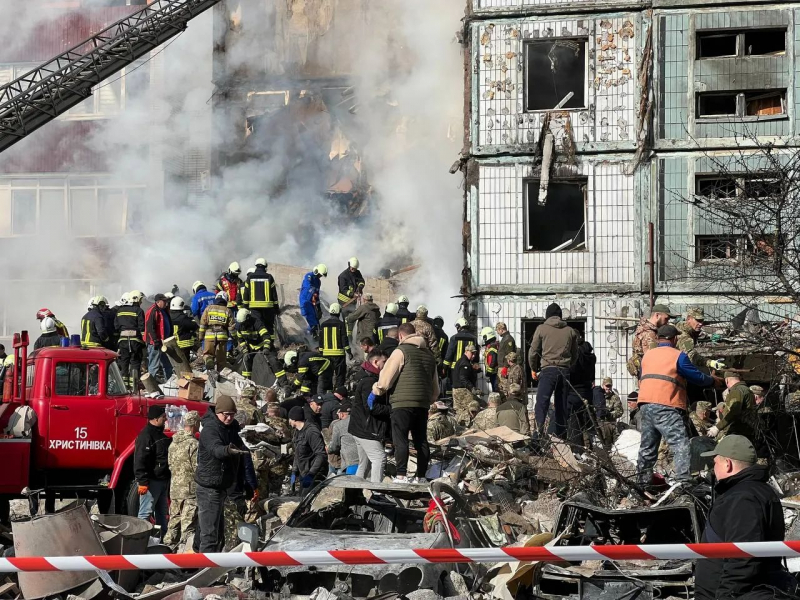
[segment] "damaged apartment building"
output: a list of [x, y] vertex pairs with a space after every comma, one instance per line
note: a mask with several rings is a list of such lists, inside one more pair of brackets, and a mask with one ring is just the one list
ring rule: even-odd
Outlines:
[[[800, 64], [800, 2], [767, 3], [732, 0], [471, 0], [465, 27], [466, 94], [469, 119], [465, 169], [465, 281], [477, 329], [503, 321], [526, 349], [550, 302], [558, 301], [568, 322], [586, 335], [597, 355], [597, 377], [612, 376], [619, 391], [627, 394], [636, 384], [626, 370], [636, 318], [648, 315], [651, 298], [684, 313], [688, 307], [704, 307], [709, 318], [723, 318], [741, 309], [730, 303], [724, 283], [711, 293], [696, 274], [745, 254], [741, 239], [710, 222], [692, 198], [725, 187], [717, 171], [728, 158], [757, 151], [761, 142], [775, 143], [777, 152], [793, 153], [798, 136], [796, 74]], [[748, 185], [735, 185], [733, 195]]]

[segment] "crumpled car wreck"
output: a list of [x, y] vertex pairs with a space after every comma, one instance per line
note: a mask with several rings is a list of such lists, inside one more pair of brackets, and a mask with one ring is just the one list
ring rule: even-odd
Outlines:
[[[437, 481], [430, 485], [374, 483], [352, 476], [342, 475], [325, 480], [302, 500], [284, 526], [277, 530], [261, 548], [265, 551], [294, 551], [318, 549], [335, 550], [421, 549], [463, 547], [488, 547], [492, 545], [475, 521], [469, 505], [457, 490]], [[397, 564], [282, 567], [260, 568], [258, 587], [276, 597], [308, 598], [316, 588], [335, 590], [354, 598], [364, 598], [381, 593], [405, 594], [420, 589], [429, 589], [439, 594], [467, 593], [468, 589], [453, 589], [455, 574], [456, 586], [464, 588], [464, 580], [480, 579], [486, 570], [480, 565], [441, 564], [401, 565]]]

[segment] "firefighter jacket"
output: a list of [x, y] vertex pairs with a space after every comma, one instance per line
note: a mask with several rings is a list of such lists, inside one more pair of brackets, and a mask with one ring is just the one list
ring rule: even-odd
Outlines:
[[294, 384], [299, 387], [301, 393], [310, 393], [312, 389], [316, 391], [318, 379], [330, 366], [330, 361], [316, 352], [304, 352], [299, 355], [297, 368], [297, 372]]
[[176, 337], [178, 348], [193, 348], [196, 340], [196, 333], [199, 327], [195, 320], [190, 317], [182, 310], [174, 310], [169, 312], [173, 329], [173, 336]]
[[194, 295], [191, 302], [191, 309], [192, 315], [198, 319], [201, 318], [204, 311], [209, 305], [214, 303], [215, 298], [215, 294], [205, 288], [203, 288]]
[[84, 348], [96, 348], [103, 347], [108, 340], [109, 336], [106, 330], [104, 317], [97, 307], [93, 307], [83, 317], [81, 323], [81, 346]]
[[446, 355], [448, 350], [449, 340], [447, 335], [442, 328], [435, 325], [433, 325], [434, 332], [436, 336], [439, 349], [439, 364], [441, 365]]
[[228, 341], [229, 335], [232, 337], [235, 331], [235, 323], [232, 310], [224, 305], [216, 304], [212, 304], [207, 307], [201, 318], [199, 333], [199, 338], [202, 342], [205, 339], [220, 341]]
[[445, 357], [444, 366], [453, 368], [463, 355], [465, 349], [470, 343], [478, 347], [477, 337], [472, 333], [465, 329], [461, 329], [450, 339]]
[[243, 304], [249, 308], [261, 309], [264, 308], [279, 308], [279, 304], [276, 286], [273, 276], [267, 272], [264, 267], [258, 266], [256, 271], [250, 274], [242, 287], [241, 295]]
[[54, 332], [43, 334], [38, 338], [34, 344], [34, 349], [37, 349], [45, 347], [61, 347], [61, 337], [58, 331]]
[[52, 316], [55, 322], [56, 332], [59, 332], [60, 337], [64, 337], [69, 338], [69, 333], [67, 328], [64, 323]]
[[242, 285], [242, 281], [237, 275], [226, 272], [221, 275], [217, 283], [217, 287], [228, 294], [229, 301], [228, 304], [229, 307], [235, 307], [239, 298], [240, 289]]
[[377, 329], [378, 342], [382, 344], [387, 330], [397, 327], [403, 322], [398, 317], [387, 313], [378, 321]]
[[139, 305], [126, 305], [120, 307], [115, 318], [115, 329], [120, 338], [125, 340], [132, 341], [143, 342], [144, 338], [145, 324], [145, 314]]
[[336, 316], [333, 316], [321, 323], [320, 348], [323, 356], [330, 357], [344, 356], [346, 352], [350, 353], [349, 341], [345, 324]]
[[302, 306], [309, 303], [316, 303], [319, 296], [321, 285], [321, 281], [320, 277], [309, 271], [304, 277], [299, 296], [299, 304]]
[[265, 349], [269, 350], [271, 347], [271, 339], [268, 331], [260, 319], [254, 316], [250, 316], [245, 322], [236, 324], [236, 340], [239, 345], [244, 345], [247, 352], [259, 351]]
[[361, 294], [365, 285], [365, 279], [357, 268], [353, 273], [348, 266], [338, 277], [338, 284], [339, 292], [337, 297], [339, 302], [343, 305], [349, 302], [356, 294]]
[[496, 375], [498, 371], [498, 351], [499, 345], [497, 341], [485, 344], [484, 352], [485, 375]]
[[159, 309], [157, 305], [153, 304], [146, 313], [145, 318], [145, 342], [149, 345], [160, 345], [162, 341], [172, 335], [172, 326], [167, 311]]
[[415, 314], [408, 310], [408, 303], [401, 303], [398, 308], [396, 316], [400, 320], [400, 324], [413, 321], [417, 318]]

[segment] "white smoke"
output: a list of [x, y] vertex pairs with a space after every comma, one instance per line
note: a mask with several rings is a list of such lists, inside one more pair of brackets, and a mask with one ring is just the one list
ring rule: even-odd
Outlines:
[[[46, 305], [69, 324], [76, 324], [84, 310], [89, 287], [36, 285], [29, 281], [78, 278], [102, 281], [91, 293], [104, 293], [113, 301], [122, 290], [141, 289], [148, 294], [169, 290], [174, 283], [187, 290], [197, 278], [210, 283], [235, 259], [247, 270], [256, 256], [265, 256], [270, 262], [310, 267], [323, 261], [331, 269], [324, 292], [334, 295], [336, 277], [352, 255], [360, 257], [362, 273], [375, 276], [384, 268], [421, 264], [404, 290], [414, 305], [424, 302], [449, 323], [456, 317], [462, 265], [461, 232], [462, 196], [460, 178], [447, 172], [462, 146], [463, 62], [455, 34], [464, 12], [460, 2], [437, 3], [434, 10], [426, 0], [387, 0], [379, 10], [368, 10], [368, 24], [346, 21], [365, 18], [357, 11], [339, 13], [333, 26], [360, 32], [343, 45], [326, 51], [344, 53], [356, 78], [359, 107], [355, 120], [366, 142], [360, 150], [373, 190], [369, 217], [351, 220], [319, 190], [319, 165], [303, 154], [303, 145], [314, 141], [276, 136], [262, 154], [233, 165], [222, 165], [210, 182], [211, 192], [186, 198], [177, 187], [166, 186], [161, 206], [162, 162], [181, 159], [189, 147], [211, 153], [242, 134], [245, 119], [238, 111], [226, 113], [211, 78], [211, 11], [190, 22], [188, 30], [153, 57], [150, 94], [129, 102], [119, 117], [107, 120], [92, 134], [88, 145], [112, 158], [112, 179], [127, 183], [146, 183], [150, 191], [140, 218], [141, 234], [102, 239], [103, 251], [68, 236], [68, 226], [42, 240], [17, 240], [14, 262], [4, 261], [2, 279], [24, 279], [24, 307], [12, 309], [12, 328], [32, 327], [34, 310]], [[228, 49], [228, 66], [259, 74], [271, 60], [295, 61], [300, 58], [265, 55], [260, 40], [268, 23], [242, 21], [239, 43]], [[17, 39], [38, 29], [55, 8], [36, 9], [47, 0], [28, 0], [14, 24]], [[46, 138], [40, 130], [18, 144], [31, 151]], [[210, 122], [212, 101], [218, 104], [216, 122]]]

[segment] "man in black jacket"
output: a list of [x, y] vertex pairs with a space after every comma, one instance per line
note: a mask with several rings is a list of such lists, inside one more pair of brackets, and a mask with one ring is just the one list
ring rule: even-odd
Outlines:
[[577, 358], [575, 363], [570, 366], [570, 376], [567, 394], [567, 434], [569, 442], [577, 446], [583, 446], [588, 443], [590, 435], [593, 430], [593, 423], [588, 407], [592, 400], [592, 389], [595, 378], [596, 368], [596, 357], [590, 343], [579, 336]]
[[388, 357], [399, 345], [398, 334], [398, 327], [392, 327], [386, 330], [385, 330], [382, 342], [377, 347], [382, 353]]
[[301, 484], [301, 495], [305, 496], [311, 489], [317, 477], [324, 477], [327, 473], [327, 454], [323, 437], [320, 430], [315, 423], [306, 421], [304, 410], [299, 407], [293, 407], [289, 412], [289, 424], [295, 431], [293, 435], [294, 459], [291, 481], [293, 487], [298, 479]]
[[198, 530], [193, 546], [194, 552], [217, 552], [222, 549], [224, 542], [224, 530], [223, 511], [228, 490], [235, 482], [239, 474], [239, 456], [247, 453], [239, 434], [239, 425], [235, 419], [236, 407], [233, 399], [228, 396], [218, 396], [213, 413], [210, 409], [202, 419], [202, 428], [199, 441], [197, 465], [195, 476], [198, 513]]
[[471, 343], [464, 348], [464, 353], [458, 360], [453, 369], [453, 404], [456, 414], [456, 419], [460, 424], [468, 426], [470, 422], [469, 406], [476, 399], [472, 392], [477, 386], [477, 378], [481, 365], [474, 361], [477, 354], [477, 347]]
[[161, 536], [166, 533], [167, 526], [168, 500], [170, 473], [168, 462], [168, 448], [172, 440], [163, 433], [166, 421], [165, 409], [163, 405], [153, 405], [148, 408], [148, 423], [136, 438], [134, 452], [134, 474], [138, 485], [139, 503], [138, 519], [148, 519], [153, 512], [156, 522], [161, 528]]
[[333, 422], [338, 419], [338, 414], [339, 408], [342, 402], [346, 401], [348, 397], [348, 393], [346, 388], [342, 386], [336, 388], [332, 393], [328, 393], [323, 397], [323, 401], [319, 415], [321, 423], [321, 430], [330, 427]]
[[[744, 436], [728, 435], [711, 451], [700, 456], [714, 456], [714, 471], [717, 481], [715, 488], [716, 496], [713, 502], [702, 538], [703, 543], [783, 541], [785, 528], [782, 508], [778, 496], [768, 483], [769, 473], [767, 466], [756, 465], [757, 455], [752, 443]], [[750, 600], [766, 600], [782, 596], [774, 593], [773, 588], [790, 591], [784, 582], [792, 581], [778, 557], [754, 558], [702, 559], [697, 561], [695, 572], [695, 596], [697, 600], [709, 600], [728, 598], [746, 598]]]
[[356, 476], [364, 479], [371, 468], [370, 480], [375, 484], [383, 481], [386, 459], [384, 448], [384, 441], [389, 435], [391, 409], [388, 396], [374, 396], [370, 402], [373, 385], [378, 382], [379, 374], [385, 363], [387, 358], [379, 349], [374, 348], [369, 354], [356, 377], [354, 396], [351, 405], [351, 414], [349, 420], [348, 432], [355, 438], [359, 461]]

